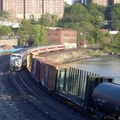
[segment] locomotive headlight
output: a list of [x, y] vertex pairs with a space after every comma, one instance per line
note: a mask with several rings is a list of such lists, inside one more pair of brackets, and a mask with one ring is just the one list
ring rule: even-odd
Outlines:
[[10, 66], [14, 66], [15, 64], [15, 62], [11, 62], [10, 65]]
[[22, 64], [22, 59], [21, 58], [16, 60], [12, 63], [13, 66], [17, 66]]
[[15, 65], [21, 65], [22, 63], [22, 59], [18, 59], [15, 63]]
[[15, 66], [19, 65], [19, 62], [17, 61], [15, 61]]
[[22, 58], [21, 58], [18, 60], [20, 65], [21, 63], [22, 65]]

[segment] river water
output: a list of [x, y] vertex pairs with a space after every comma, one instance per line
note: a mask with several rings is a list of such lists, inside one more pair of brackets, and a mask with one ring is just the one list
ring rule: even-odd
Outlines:
[[66, 65], [72, 66], [76, 68], [77, 68], [91, 72], [93, 72], [99, 74], [100, 76], [113, 77], [114, 77], [114, 80], [115, 82], [120, 84], [120, 57], [104, 57], [100, 58], [96, 58], [81, 60], [76, 62], [70, 63], [69, 63]]

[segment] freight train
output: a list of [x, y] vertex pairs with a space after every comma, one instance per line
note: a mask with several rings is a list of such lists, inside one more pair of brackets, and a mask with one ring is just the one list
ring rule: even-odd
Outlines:
[[36, 58], [31, 57], [31, 54], [28, 53], [30, 53], [34, 54], [35, 53], [40, 53], [57, 50], [61, 50], [65, 49], [65, 45], [58, 45], [56, 46], [59, 48], [54, 47], [57, 45], [50, 45], [52, 46], [43, 46], [31, 48], [27, 48], [17, 52], [11, 54], [10, 65], [10, 69], [16, 71], [21, 70], [22, 66], [22, 64], [25, 64], [31, 75], [35, 80], [37, 84], [44, 86], [47, 90], [55, 93], [55, 95], [58, 95], [71, 102], [79, 106], [87, 111], [90, 111], [95, 113], [97, 118], [102, 120], [106, 118], [110, 118], [111, 119], [116, 120], [120, 119], [120, 85], [113, 83], [113, 78], [111, 77], [105, 77], [97, 75], [97, 74], [82, 70], [78, 69], [62, 64], [51, 61], [46, 59], [42, 57]]
[[[37, 84], [40, 84], [50, 91], [55, 92], [55, 94], [60, 96], [68, 100], [86, 110], [94, 112], [96, 115], [96, 117], [102, 120], [106, 118], [115, 119], [113, 120], [118, 120], [120, 116], [120, 85], [113, 83], [113, 78], [111, 77], [105, 77], [97, 75], [97, 74], [82, 70], [78, 69], [62, 64], [51, 61], [42, 57], [37, 57], [39, 58], [33, 58], [31, 59], [33, 60], [28, 60], [29, 65], [29, 71], [31, 75], [35, 80]], [[29, 61], [31, 61], [31, 63], [29, 63]]]
[[10, 55], [10, 70], [14, 71], [18, 71], [21, 70], [22, 67], [25, 63], [26, 65], [26, 59], [28, 55], [29, 54], [31, 53], [34, 54], [40, 53], [38, 54], [42, 53], [54, 51], [63, 50], [65, 49], [65, 45], [63, 44], [60, 44], [56, 45], [50, 45], [46, 46], [48, 45], [44, 46], [39, 46], [33, 47], [23, 48], [22, 50], [16, 51]]

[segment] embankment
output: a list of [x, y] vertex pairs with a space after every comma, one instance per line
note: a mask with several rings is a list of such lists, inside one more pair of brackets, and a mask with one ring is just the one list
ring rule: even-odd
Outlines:
[[105, 52], [101, 50], [85, 50], [83, 51], [79, 50], [77, 51], [73, 51], [57, 54], [51, 55], [46, 57], [46, 58], [51, 60], [55, 62], [63, 63], [67, 63], [77, 61], [83, 59], [87, 59], [95, 57], [102, 57], [111, 55], [111, 53]]

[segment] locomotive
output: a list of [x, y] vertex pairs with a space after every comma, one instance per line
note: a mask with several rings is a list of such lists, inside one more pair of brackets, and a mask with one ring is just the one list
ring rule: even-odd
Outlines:
[[65, 49], [65, 45], [63, 44], [59, 44], [57, 45], [50, 45], [46, 46], [48, 45], [44, 46], [37, 46], [33, 47], [23, 48], [22, 50], [16, 51], [10, 55], [10, 70], [13, 71], [17, 71], [21, 70], [23, 65], [26, 65], [26, 59], [27, 57], [30, 53], [35, 54], [48, 52], [60, 50], [64, 50]]
[[17, 71], [21, 70], [23, 63], [24, 65], [27, 57], [28, 52], [29, 54], [29, 49], [28, 48], [24, 48], [21, 50], [16, 51], [10, 55], [10, 70], [13, 71]]

